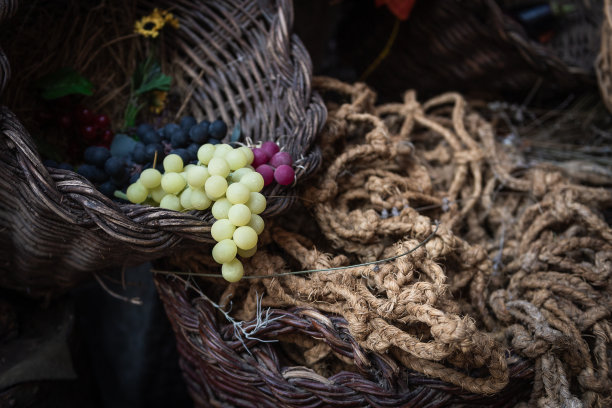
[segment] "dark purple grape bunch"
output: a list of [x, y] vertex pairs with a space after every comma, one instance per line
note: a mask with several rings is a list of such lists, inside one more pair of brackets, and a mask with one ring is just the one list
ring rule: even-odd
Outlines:
[[252, 165], [264, 178], [265, 187], [275, 181], [279, 184], [284, 186], [291, 185], [295, 180], [295, 172], [292, 167], [293, 161], [291, 155], [286, 152], [282, 152], [277, 144], [271, 141], [263, 142], [261, 147], [252, 149], [254, 157]]
[[128, 186], [137, 181], [142, 171], [153, 167], [154, 162], [156, 168], [163, 172], [162, 162], [167, 154], [177, 154], [182, 158], [184, 163], [197, 163], [197, 152], [201, 145], [206, 143], [217, 144], [226, 136], [228, 129], [226, 124], [221, 119], [210, 122], [205, 120], [198, 123], [192, 116], [186, 116], [181, 119], [180, 124], [170, 123], [157, 130], [150, 124], [144, 123], [136, 128], [135, 137], [120, 133], [116, 134], [109, 149], [102, 146], [91, 146], [86, 149], [83, 156], [84, 162], [78, 169], [78, 173], [82, 175], [95, 184], [99, 191], [112, 199], [116, 190], [125, 192]]

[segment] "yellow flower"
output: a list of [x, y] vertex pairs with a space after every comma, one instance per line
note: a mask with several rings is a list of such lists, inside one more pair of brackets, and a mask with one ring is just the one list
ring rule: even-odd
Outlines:
[[168, 92], [164, 91], [155, 90], [151, 92], [150, 108], [149, 106], [150, 111], [156, 114], [160, 114], [164, 110], [167, 100], [167, 93]]
[[167, 23], [176, 29], [179, 27], [178, 19], [173, 16], [173, 14], [166, 11], [155, 8], [151, 14], [142, 18], [135, 22], [135, 32], [144, 36], [155, 38], [159, 35], [159, 32]]

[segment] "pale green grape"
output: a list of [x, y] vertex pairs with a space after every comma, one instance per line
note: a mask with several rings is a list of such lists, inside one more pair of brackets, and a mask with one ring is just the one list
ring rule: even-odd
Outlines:
[[214, 157], [217, 157], [224, 158], [227, 154], [228, 153], [233, 150], [233, 147], [227, 144], [217, 144], [216, 147], [214, 154]]
[[230, 166], [224, 158], [220, 157], [213, 157], [209, 162], [208, 166], [208, 170], [211, 175], [217, 175], [226, 178], [229, 174], [230, 170]]
[[225, 239], [231, 239], [236, 228], [228, 219], [219, 219], [212, 224], [211, 230], [211, 234], [214, 239], [219, 242]]
[[190, 198], [191, 204], [195, 210], [204, 210], [210, 207], [212, 201], [202, 189], [192, 189]]
[[158, 203], [160, 202], [167, 193], [166, 193], [160, 185], [160, 186], [159, 186], [151, 191], [151, 196], [154, 201]]
[[211, 210], [213, 217], [218, 220], [223, 219], [227, 219], [229, 210], [232, 206], [232, 205], [227, 198], [221, 198], [214, 203]]
[[235, 282], [239, 281], [242, 277], [244, 273], [244, 269], [242, 263], [237, 259], [233, 259], [233, 260], [222, 265], [222, 275], [225, 280], [229, 282]]
[[230, 167], [230, 170], [236, 170], [242, 168], [247, 165], [247, 160], [243, 152], [237, 149], [233, 149], [235, 150], [228, 151], [226, 155], [225, 154], [225, 159]]
[[139, 179], [142, 185], [148, 189], [154, 189], [160, 185], [162, 176], [160, 172], [156, 169], [151, 168], [144, 170], [141, 174]]
[[164, 196], [160, 203], [160, 208], [162, 208], [176, 211], [180, 211], [182, 210], [182, 206], [181, 206], [179, 197], [173, 194], [166, 194], [168, 195]]
[[183, 160], [179, 155], [175, 154], [170, 154], [164, 158], [163, 162], [163, 166], [166, 173], [170, 172], [174, 172], [178, 173], [183, 170]]
[[[229, 201], [233, 204], [243, 204], [249, 202], [251, 192], [244, 184], [238, 183], [234, 183], [229, 185], [226, 192], [226, 196]], [[265, 203], [265, 197], [264, 200]]]
[[183, 169], [183, 171], [188, 173], [190, 169], [196, 166], [195, 164], [189, 163], [191, 164], [187, 164]]
[[135, 183], [131, 184], [128, 188], [126, 192], [127, 197], [129, 201], [136, 204], [140, 204], [146, 200], [149, 193], [148, 189], [141, 183], [138, 181]]
[[230, 239], [226, 239], [219, 242], [214, 246], [212, 251], [212, 255], [215, 261], [220, 264], [227, 263], [234, 259], [237, 253], [237, 247], [234, 241]]
[[180, 202], [181, 206], [185, 209], [192, 209], [193, 207], [192, 203], [191, 202], [191, 196], [192, 190], [190, 187], [186, 187], [180, 195]]
[[252, 214], [261, 214], [265, 210], [266, 206], [266, 198], [261, 193], [255, 192], [250, 192], [249, 200], [246, 203], [247, 207], [250, 209]]
[[242, 204], [236, 204], [231, 206], [228, 212], [228, 218], [234, 225], [238, 227], [247, 225], [251, 219], [251, 213], [249, 209], [246, 205]]
[[215, 150], [216, 150], [215, 145], [209, 144], [203, 144], [199, 149], [197, 155], [198, 159], [202, 164], [207, 165], [212, 157], [214, 156]]
[[208, 196], [213, 199], [218, 199], [224, 196], [228, 187], [228, 182], [224, 177], [217, 175], [212, 175], [206, 180], [205, 185], [205, 191]]
[[199, 188], [203, 187], [206, 181], [210, 176], [207, 167], [203, 166], [194, 166], [187, 171], [187, 183], [193, 188]]
[[182, 191], [186, 184], [185, 180], [180, 173], [171, 172], [169, 173], [165, 173], [162, 177], [161, 181], [161, 185], [164, 190], [165, 191], [170, 194], [177, 194]]
[[232, 182], [238, 182], [241, 180], [242, 176], [248, 173], [253, 172], [253, 170], [247, 167], [243, 167], [243, 168], [238, 169], [230, 174], [230, 178]]
[[234, 232], [233, 236], [233, 240], [238, 248], [245, 250], [249, 250], [257, 246], [258, 236], [254, 229], [248, 226], [239, 226]]
[[187, 183], [187, 175], [186, 171], [181, 172], [179, 173], [183, 178], [185, 182], [186, 185]]
[[251, 173], [244, 174], [240, 180], [240, 184], [241, 183], [248, 187], [251, 192], [259, 192], [264, 186], [264, 180], [262, 175], [257, 172], [251, 172]]
[[257, 246], [254, 247], [248, 250], [244, 250], [240, 248], [237, 248], [237, 255], [241, 256], [243, 258], [248, 258], [253, 256], [257, 251]]
[[255, 231], [258, 235], [262, 233], [264, 229], [265, 225], [263, 218], [259, 215], [253, 214], [250, 221], [247, 225], [254, 229]]
[[249, 147], [245, 146], [242, 146], [237, 149], [237, 150], [241, 151], [245, 156], [247, 160], [246, 163], [246, 165], [251, 165], [254, 159], [253, 151]]

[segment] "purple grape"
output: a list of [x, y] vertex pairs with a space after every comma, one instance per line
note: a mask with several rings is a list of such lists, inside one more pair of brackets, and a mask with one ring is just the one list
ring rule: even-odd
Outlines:
[[178, 129], [172, 132], [170, 140], [173, 148], [175, 149], [184, 147], [188, 144], [189, 140], [189, 138], [185, 132], [181, 129]]
[[94, 165], [98, 167], [103, 167], [106, 161], [111, 155], [110, 151], [106, 147], [98, 146], [90, 146], [85, 149], [83, 156], [85, 163]]
[[269, 162], [271, 166], [276, 168], [282, 165], [287, 165], [291, 166], [293, 163], [292, 159], [289, 153], [285, 152], [279, 152], [272, 156], [272, 157]]
[[145, 149], [145, 145], [141, 142], [137, 142], [132, 152], [132, 158], [134, 162], [138, 164], [142, 164], [146, 163], [147, 159], [147, 157]]
[[197, 121], [191, 116], [186, 116], [181, 119], [180, 123], [180, 127], [187, 133], [192, 127], [196, 125]]
[[141, 141], [146, 145], [160, 143], [161, 141], [161, 136], [154, 130], [148, 130], [144, 135], [140, 136]]
[[268, 157], [268, 159], [271, 159], [275, 154], [279, 152], [280, 148], [279, 147], [276, 143], [269, 141], [262, 143], [261, 149], [265, 152]]
[[274, 172], [274, 179], [281, 185], [285, 186], [290, 185], [294, 182], [295, 178], [295, 173], [292, 167], [288, 165], [283, 164], [276, 168]]
[[117, 189], [113, 182], [112, 181], [108, 181], [101, 184], [101, 185], [97, 187], [100, 192], [106, 196], [110, 198], [114, 198], [114, 193]]
[[170, 140], [170, 139], [172, 135], [176, 130], [180, 130], [180, 126], [174, 123], [168, 123], [163, 129], [164, 136], [166, 140]]
[[252, 163], [253, 168], [257, 168], [261, 165], [268, 163], [269, 159], [269, 158], [265, 152], [260, 148], [253, 148], [252, 151], [253, 151], [254, 159]]
[[142, 140], [147, 133], [154, 130], [153, 126], [149, 125], [151, 124], [143, 123], [138, 126], [136, 133], [138, 137]]
[[203, 123], [199, 124], [194, 126], [189, 130], [189, 135], [192, 142], [200, 144], [200, 145], [205, 143], [209, 136], [208, 133], [208, 125]]
[[228, 129], [227, 126], [224, 121], [223, 121], [219, 119], [209, 124], [208, 131], [210, 137], [220, 140], [224, 138], [227, 133]]
[[113, 156], [106, 161], [104, 168], [106, 173], [112, 177], [117, 178], [122, 177], [125, 172], [125, 160], [119, 157]]
[[275, 170], [270, 166], [266, 164], [263, 164], [257, 167], [256, 166], [256, 171], [261, 174], [264, 180], [264, 186], [266, 186], [270, 184], [274, 181], [274, 176]]

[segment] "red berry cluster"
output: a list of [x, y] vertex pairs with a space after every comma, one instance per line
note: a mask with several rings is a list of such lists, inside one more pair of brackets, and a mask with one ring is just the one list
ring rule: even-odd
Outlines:
[[61, 127], [67, 130], [76, 130], [87, 145], [97, 145], [109, 147], [113, 139], [114, 135], [110, 127], [110, 120], [108, 116], [104, 114], [97, 114], [85, 107], [79, 106], [73, 112], [64, 114], [59, 117], [59, 123]]
[[284, 186], [291, 185], [295, 179], [295, 173], [292, 167], [293, 161], [289, 153], [280, 151], [279, 146], [273, 142], [269, 141], [263, 143], [260, 148], [253, 148], [254, 159], [252, 165], [264, 178], [265, 187], [275, 181], [279, 184]]

